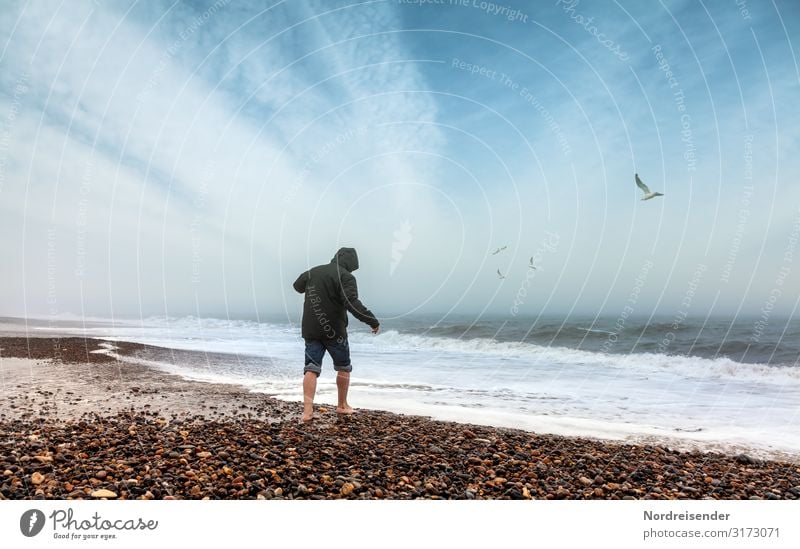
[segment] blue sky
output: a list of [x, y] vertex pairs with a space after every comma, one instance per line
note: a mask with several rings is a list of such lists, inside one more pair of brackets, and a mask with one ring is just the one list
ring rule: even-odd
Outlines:
[[[0, 232], [1, 314], [120, 316], [182, 315], [247, 317], [297, 313], [298, 299], [289, 286], [300, 271], [328, 260], [339, 246], [356, 246], [361, 256], [359, 283], [364, 301], [384, 318], [423, 312], [511, 315], [620, 314], [627, 306], [637, 315], [777, 315], [793, 314], [800, 291], [798, 128], [800, 8], [796, 2], [511, 2], [297, 1], [255, 3], [217, 2], [10, 2], [0, 15]], [[634, 172], [666, 196], [642, 203]]]

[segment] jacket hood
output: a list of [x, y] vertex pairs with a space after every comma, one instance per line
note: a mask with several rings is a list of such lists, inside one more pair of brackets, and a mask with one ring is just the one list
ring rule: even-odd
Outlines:
[[353, 248], [344, 247], [339, 249], [335, 256], [331, 261], [332, 263], [336, 263], [341, 267], [350, 272], [357, 270], [359, 266], [358, 258], [356, 250]]

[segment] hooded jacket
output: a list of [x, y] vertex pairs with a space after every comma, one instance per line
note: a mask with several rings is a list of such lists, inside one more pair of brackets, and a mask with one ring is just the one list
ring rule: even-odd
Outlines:
[[302, 324], [302, 337], [306, 339], [343, 339], [347, 337], [348, 311], [357, 319], [375, 328], [379, 325], [377, 317], [359, 301], [356, 280], [352, 272], [359, 268], [358, 257], [355, 248], [341, 248], [336, 254], [329, 264], [317, 266], [301, 274], [293, 284], [294, 290], [305, 295]]

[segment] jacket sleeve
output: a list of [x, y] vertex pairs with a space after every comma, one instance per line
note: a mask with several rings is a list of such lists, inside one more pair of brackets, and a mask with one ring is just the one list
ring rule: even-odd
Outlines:
[[342, 289], [345, 305], [347, 309], [356, 319], [369, 325], [373, 328], [379, 326], [379, 322], [373, 313], [361, 303], [358, 297], [358, 291], [355, 277], [351, 274], [347, 273], [342, 276]]
[[299, 293], [304, 293], [309, 279], [309, 273], [310, 272], [306, 271], [299, 276], [293, 285], [294, 289]]

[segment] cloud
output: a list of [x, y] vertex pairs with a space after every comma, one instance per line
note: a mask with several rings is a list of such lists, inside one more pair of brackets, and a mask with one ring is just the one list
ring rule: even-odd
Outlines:
[[[726, 306], [762, 301], [753, 288], [772, 285], [800, 193], [787, 183], [797, 177], [798, 112], [790, 107], [799, 75], [787, 42], [795, 24], [786, 16], [787, 32], [773, 11], [756, 10], [748, 21], [736, 10], [676, 1], [653, 8], [634, 5], [595, 13], [592, 4], [579, 4], [581, 12], [630, 56], [623, 61], [557, 4], [528, 8], [528, 21], [509, 21], [470, 7], [412, 6], [395, 2], [293, 1], [267, 5], [209, 0], [202, 2], [101, 3], [54, 7], [46, 3], [9, 3], [0, 15], [0, 29], [8, 39], [0, 59], [0, 222], [5, 286], [0, 293], [9, 313], [52, 313], [49, 292], [56, 286], [56, 310], [97, 314], [204, 314], [240, 316], [297, 309], [290, 283], [301, 270], [329, 259], [339, 245], [355, 246], [362, 255], [361, 287], [366, 301], [380, 311], [509, 309], [532, 251], [549, 230], [561, 238], [526, 305], [528, 311], [617, 310], [643, 260], [655, 254], [659, 260], [640, 302], [642, 309], [669, 309], [701, 262], [709, 265], [708, 281], [727, 266], [744, 193], [745, 140], [750, 139], [754, 192], [730, 282], [718, 286]], [[657, 203], [641, 203], [631, 178], [634, 170], [667, 196]], [[394, 235], [407, 222], [414, 236], [392, 271]], [[684, 96], [679, 102], [651, 47], [659, 43]], [[453, 66], [454, 58], [488, 69], [477, 75]], [[507, 243], [508, 254], [490, 259], [487, 251]], [[697, 297], [697, 305], [709, 307], [714, 292]], [[506, 285], [497, 284], [496, 268], [509, 275]]]
[[[380, 183], [426, 179], [393, 153], [405, 149], [434, 150], [440, 143], [436, 129], [413, 127], [436, 118], [433, 100], [412, 92], [427, 87], [395, 34], [358, 38], [393, 29], [390, 10], [330, 9], [324, 4], [282, 6], [259, 15], [258, 10], [219, 2], [195, 9], [183, 4], [122, 7], [88, 4], [54, 12], [46, 3], [18, 4], [3, 13], [0, 27], [11, 37], [2, 62], [2, 90], [13, 90], [16, 80], [24, 76], [29, 90], [19, 102], [4, 167], [3, 212], [21, 212], [26, 247], [8, 249], [14, 260], [5, 263], [7, 272], [23, 264], [27, 279], [24, 297], [19, 286], [4, 289], [7, 303], [41, 313], [52, 310], [46, 302], [44, 278], [48, 229], [54, 229], [59, 296], [57, 309], [75, 312], [90, 302], [98, 314], [138, 314], [167, 309], [190, 313], [197, 297], [202, 307], [220, 310], [227, 301], [241, 310], [275, 307], [281, 302], [281, 268], [300, 269], [322, 249], [327, 256], [338, 241], [329, 233], [300, 241], [299, 236], [312, 221], [331, 226], [351, 202]], [[332, 174], [345, 172], [357, 162], [382, 156], [328, 188]], [[373, 210], [356, 216], [364, 229], [379, 220], [382, 214]], [[19, 227], [20, 217], [3, 215], [4, 235]], [[320, 195], [326, 199], [315, 220], [308, 220], [310, 207]], [[10, 112], [14, 95], [0, 95], [0, 112]], [[380, 124], [412, 121], [411, 126], [388, 129]], [[325, 26], [343, 30], [335, 36], [336, 44]], [[289, 239], [280, 246], [281, 227]], [[387, 202], [397, 190], [387, 186]], [[257, 285], [249, 278], [255, 273], [262, 277]], [[347, 135], [368, 132], [368, 138]], [[83, 283], [83, 297], [75, 290]], [[258, 303], [256, 293], [267, 297]]]

